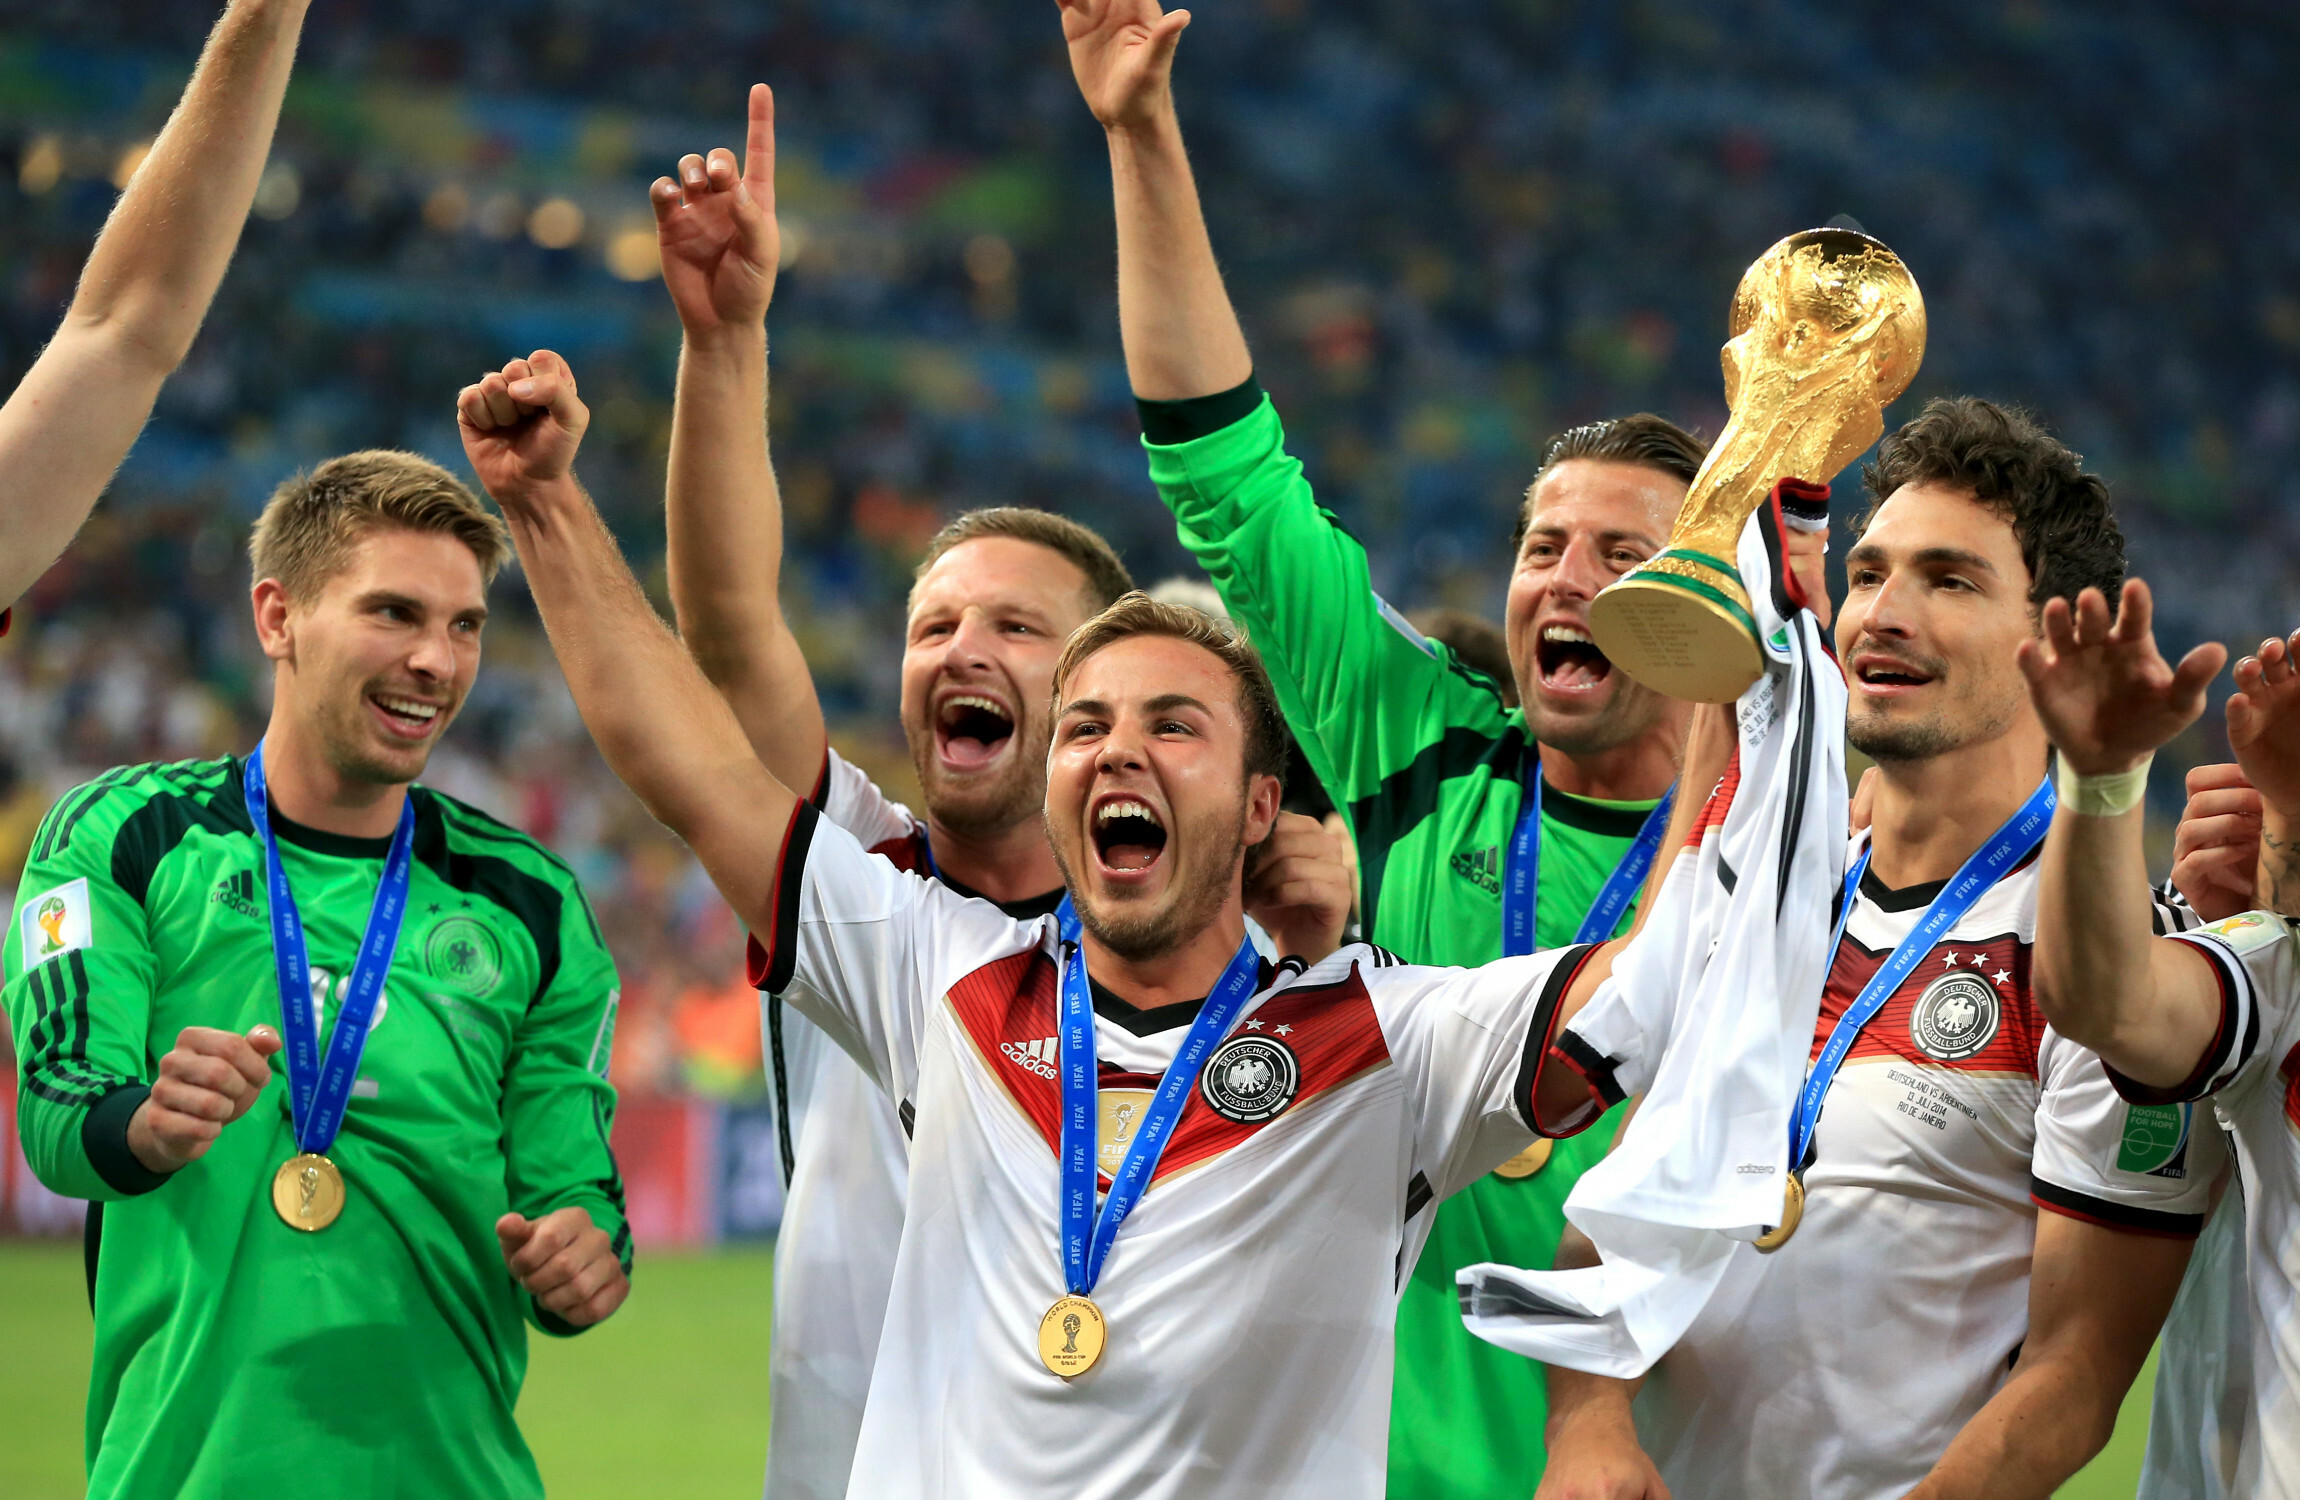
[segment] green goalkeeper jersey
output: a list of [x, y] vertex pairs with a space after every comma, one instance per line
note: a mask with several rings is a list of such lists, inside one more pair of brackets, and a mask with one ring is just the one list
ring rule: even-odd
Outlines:
[[[1528, 734], [1522, 713], [1505, 705], [1495, 684], [1419, 633], [1373, 591], [1365, 550], [1316, 502], [1270, 402], [1250, 385], [1197, 403], [1144, 403], [1150, 472], [1186, 543], [1265, 659], [1290, 726], [1355, 836], [1361, 867], [1361, 911], [1368, 939], [1415, 963], [1476, 966], [1502, 957], [1501, 875], [1521, 808]], [[1459, 1316], [1455, 1271], [1482, 1261], [1549, 1267], [1564, 1226], [1562, 1203], [1579, 1174], [1606, 1152], [1614, 1131], [1606, 1125], [1557, 1144], [1546, 1168], [1527, 1178], [1490, 1175], [1442, 1205], [1398, 1307], [1388, 1494], [1418, 1500], [1526, 1500], [1542, 1474], [1545, 1385], [1538, 1365], [1469, 1336]], [[1542, 949], [1569, 943], [1654, 805], [1577, 799], [1552, 789], [1542, 799], [1535, 938]]]
[[[237, 759], [117, 769], [63, 797], [38, 832], [4, 949], [6, 1001], [20, 1056], [19, 1135], [35, 1173], [56, 1192], [88, 1199], [95, 1351], [85, 1430], [91, 1497], [488, 1497], [541, 1495], [539, 1473], [513, 1419], [528, 1352], [523, 1318], [554, 1334], [574, 1331], [536, 1306], [505, 1268], [493, 1224], [508, 1209], [532, 1217], [580, 1205], [630, 1259], [622, 1189], [608, 1143], [615, 1098], [604, 1077], [618, 993], [615, 970], [575, 876], [531, 839], [442, 794], [415, 788], [414, 866], [404, 925], [333, 1158], [348, 1187], [341, 1218], [316, 1234], [289, 1228], [270, 1204], [273, 1172], [296, 1151], [282, 1059], [256, 1103], [202, 1157], [171, 1175], [149, 1173], [126, 1147], [126, 1125], [183, 1027], [281, 1027], [261, 843], [246, 814]], [[323, 1034], [340, 1005], [390, 843], [302, 829], [274, 813], [273, 824], [305, 928]]]

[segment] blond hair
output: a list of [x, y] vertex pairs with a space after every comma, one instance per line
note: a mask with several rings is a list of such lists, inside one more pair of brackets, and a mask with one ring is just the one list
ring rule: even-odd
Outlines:
[[1128, 592], [1072, 634], [1055, 668], [1053, 683], [1055, 710], [1059, 713], [1065, 683], [1088, 657], [1122, 640], [1142, 636], [1160, 636], [1178, 639], [1204, 649], [1222, 661], [1235, 681], [1239, 708], [1245, 725], [1244, 769], [1248, 775], [1265, 774], [1283, 780], [1288, 758], [1288, 731], [1270, 679], [1257, 650], [1234, 625], [1190, 606], [1160, 602], [1139, 591]]
[[276, 579], [292, 601], [315, 598], [345, 565], [358, 541], [377, 531], [392, 528], [451, 535], [471, 550], [489, 584], [510, 556], [508, 529], [451, 472], [415, 454], [371, 449], [336, 458], [280, 484], [257, 521], [248, 547], [255, 580]]

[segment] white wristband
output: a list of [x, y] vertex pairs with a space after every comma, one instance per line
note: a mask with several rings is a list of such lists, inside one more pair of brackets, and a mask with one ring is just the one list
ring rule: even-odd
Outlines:
[[2121, 773], [2089, 777], [2077, 773], [2065, 757], [2057, 757], [2056, 786], [2060, 801], [2072, 811], [2085, 816], [2112, 817], [2121, 815], [2140, 805], [2145, 796], [2149, 771], [2153, 758], [2153, 753], [2138, 765]]

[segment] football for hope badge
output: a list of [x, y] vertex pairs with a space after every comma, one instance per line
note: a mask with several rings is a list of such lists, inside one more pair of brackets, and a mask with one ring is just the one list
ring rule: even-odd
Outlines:
[[1224, 1119], [1243, 1124], [1258, 1124], [1277, 1116], [1290, 1105], [1300, 1086], [1300, 1065], [1289, 1045], [1271, 1035], [1241, 1033], [1224, 1042], [1206, 1061], [1200, 1076], [1200, 1091], [1207, 1104]]
[[1952, 971], [1941, 976], [1928, 985], [1913, 1008], [1910, 1025], [1912, 1041], [1928, 1056], [1941, 1061], [1960, 1061], [1981, 1052], [1994, 1038], [2000, 1025], [2002, 1006], [1997, 990], [1981, 975], [1967, 971]]

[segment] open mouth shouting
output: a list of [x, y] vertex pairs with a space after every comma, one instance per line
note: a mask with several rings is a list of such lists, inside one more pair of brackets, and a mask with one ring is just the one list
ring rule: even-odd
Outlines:
[[378, 691], [370, 694], [367, 699], [371, 712], [391, 737], [403, 741], [419, 741], [431, 735], [438, 725], [446, 705], [401, 694]]
[[1012, 740], [1016, 726], [1013, 712], [993, 697], [977, 692], [963, 691], [950, 694], [940, 701], [934, 720], [936, 747], [944, 766], [960, 771], [977, 769], [993, 763]]
[[1935, 681], [1938, 673], [1900, 657], [1873, 651], [1856, 653], [1851, 664], [1851, 676], [1866, 696], [1874, 698], [1891, 698], [1913, 692]]
[[1563, 695], [1593, 692], [1607, 683], [1613, 669], [1609, 659], [1599, 650], [1586, 630], [1578, 626], [1559, 623], [1542, 627], [1537, 638], [1535, 655], [1540, 686], [1546, 691]]
[[1089, 812], [1090, 840], [1101, 872], [1107, 877], [1140, 877], [1150, 871], [1162, 857], [1168, 843], [1168, 832], [1159, 814], [1145, 801], [1130, 794], [1114, 793], [1097, 800]]

